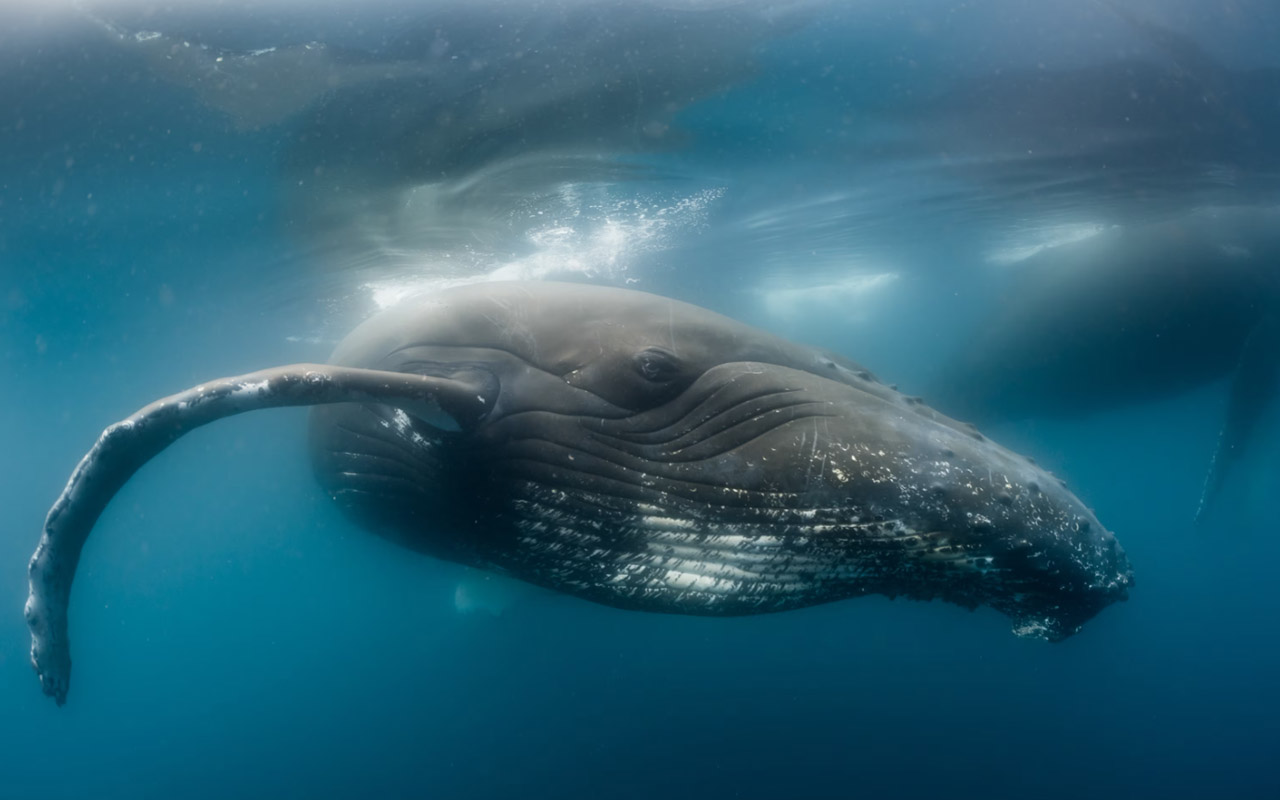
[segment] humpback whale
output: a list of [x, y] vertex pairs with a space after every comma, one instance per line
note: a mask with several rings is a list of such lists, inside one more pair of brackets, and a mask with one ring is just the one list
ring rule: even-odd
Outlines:
[[1070, 636], [1101, 609], [1127, 596], [1133, 573], [1118, 541], [1065, 485], [1028, 460], [883, 384], [853, 361], [773, 336], [702, 308], [642, 292], [588, 285], [514, 281], [458, 287], [401, 303], [368, 319], [339, 344], [329, 364], [295, 364], [205, 383], [152, 403], [107, 429], [77, 467], [50, 512], [31, 564], [26, 616], [32, 635], [31, 657], [45, 693], [64, 703], [72, 666], [67, 628], [71, 586], [83, 545], [111, 497], [149, 459], [192, 429], [230, 415], [268, 407], [312, 405], [308, 443], [315, 477], [336, 506], [366, 529], [413, 550], [626, 610], [724, 616], [780, 611], [869, 594], [943, 600], [971, 608], [986, 604], [1009, 617], [1018, 635], [1055, 641]]
[[1024, 260], [991, 314], [948, 364], [930, 396], [945, 412], [983, 424], [1039, 417], [1070, 418], [1153, 400], [1229, 377], [1228, 410], [1197, 513], [1201, 520], [1208, 513], [1233, 462], [1246, 450], [1259, 420], [1273, 403], [1280, 366], [1280, 287], [1275, 270], [1280, 248], [1280, 211], [1265, 208], [1210, 209], [1152, 224], [1112, 227], [1091, 237], [1043, 249]]

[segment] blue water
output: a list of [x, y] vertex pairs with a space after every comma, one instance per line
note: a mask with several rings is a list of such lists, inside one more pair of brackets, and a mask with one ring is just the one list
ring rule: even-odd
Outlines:
[[49, 506], [100, 429], [154, 399], [209, 378], [284, 363], [322, 360], [351, 325], [405, 291], [499, 277], [589, 280], [668, 294], [849, 355], [908, 391], [927, 382], [963, 334], [992, 311], [1002, 254], [1087, 225], [1137, 224], [1207, 207], [1276, 205], [1280, 159], [1280, 10], [1263, 0], [1098, 3], [1050, 2], [672, 3], [446, 3], [149, 5], [129, 2], [4, 6], [0, 27], [0, 610], [0, 798], [394, 797], [1278, 797], [1280, 540], [1280, 422], [1273, 411], [1229, 484], [1222, 513], [1200, 530], [1191, 521], [1227, 401], [1224, 384], [1074, 421], [1031, 420], [987, 432], [1063, 475], [1125, 545], [1138, 578], [1130, 600], [1106, 609], [1077, 636], [1055, 646], [1013, 638], [997, 613], [874, 597], [759, 618], [715, 619], [631, 614], [516, 586], [489, 587], [497, 614], [460, 610], [457, 590], [485, 582], [458, 567], [403, 552], [338, 517], [313, 481], [306, 458], [304, 410], [264, 411], [218, 422], [183, 439], [140, 472], [113, 501], [86, 547], [73, 594], [74, 687], [63, 709], [43, 697], [28, 664], [25, 568]]

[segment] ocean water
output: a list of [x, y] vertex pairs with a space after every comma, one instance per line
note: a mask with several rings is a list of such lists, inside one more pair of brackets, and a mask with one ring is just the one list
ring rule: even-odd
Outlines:
[[[697, 303], [794, 339], [837, 350], [920, 395], [1001, 305], [1012, 276], [1040, 250], [1109, 230], [1280, 205], [1280, 9], [1263, 0], [782, 2], [631, 2], [85, 3], [0, 5], [0, 611], [0, 798], [639, 797], [1278, 797], [1279, 669], [1280, 413], [1264, 413], [1206, 525], [1192, 522], [1229, 399], [1227, 377], [1072, 419], [1041, 417], [984, 425], [984, 432], [1062, 475], [1125, 545], [1137, 577], [1130, 596], [1057, 645], [1017, 639], [994, 611], [871, 597], [767, 616], [723, 619], [628, 613], [501, 581], [395, 548], [338, 516], [310, 475], [303, 409], [258, 411], [197, 430], [162, 453], [117, 494], [85, 548], [71, 603], [75, 680], [64, 708], [44, 697], [29, 666], [25, 568], [50, 505], [100, 430], [154, 399], [218, 376], [325, 358], [357, 321], [411, 293], [500, 278], [574, 280], [637, 288]], [[1264, 235], [1247, 252], [1271, 276], [1280, 263]]]

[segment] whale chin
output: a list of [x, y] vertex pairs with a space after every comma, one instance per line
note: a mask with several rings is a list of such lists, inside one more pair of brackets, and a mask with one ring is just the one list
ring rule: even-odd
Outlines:
[[1012, 632], [1016, 637], [1054, 642], [1059, 642], [1080, 632], [1085, 624], [1110, 604], [1128, 599], [1128, 591], [1133, 585], [1132, 572], [1119, 573], [1109, 586], [1067, 597], [1043, 598], [1039, 604], [1028, 603], [1006, 608], [997, 601], [991, 605], [1007, 614], [1012, 620]]

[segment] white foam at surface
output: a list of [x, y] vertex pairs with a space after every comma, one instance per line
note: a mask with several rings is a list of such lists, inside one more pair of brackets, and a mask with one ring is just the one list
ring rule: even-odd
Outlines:
[[704, 224], [708, 209], [724, 194], [722, 189], [705, 189], [666, 203], [619, 199], [591, 202], [576, 185], [565, 185], [558, 194], [559, 213], [553, 216], [541, 211], [534, 216], [550, 216], [545, 224], [531, 227], [524, 236], [532, 250], [528, 254], [493, 265], [489, 270], [458, 276], [458, 264], [447, 260], [423, 264], [417, 274], [370, 281], [364, 285], [378, 308], [388, 308], [410, 297], [428, 294], [454, 286], [485, 282], [564, 278], [601, 279], [605, 281], [635, 283], [638, 279], [627, 276], [635, 257], [669, 247], [673, 234], [694, 230]]

